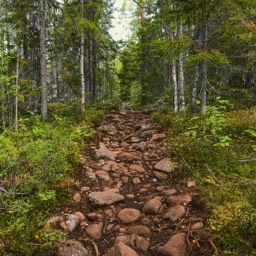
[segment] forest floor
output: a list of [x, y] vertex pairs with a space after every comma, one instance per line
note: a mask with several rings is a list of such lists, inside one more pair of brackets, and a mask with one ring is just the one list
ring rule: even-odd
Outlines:
[[56, 209], [56, 215], [48, 221], [47, 225], [52, 225], [53, 222], [69, 233], [68, 238], [59, 242], [57, 255], [63, 256], [108, 255], [106, 256], [129, 255], [151, 256], [164, 255], [182, 256], [191, 255], [212, 255], [216, 249], [212, 240], [207, 232], [207, 218], [211, 212], [204, 205], [195, 182], [182, 173], [176, 171], [170, 158], [173, 149], [169, 148], [167, 141], [168, 136], [161, 125], [151, 122], [148, 114], [134, 110], [128, 106], [123, 106], [119, 111], [113, 110], [107, 115], [86, 149], [84, 165], [75, 178], [74, 204], [64, 206], [60, 209]]

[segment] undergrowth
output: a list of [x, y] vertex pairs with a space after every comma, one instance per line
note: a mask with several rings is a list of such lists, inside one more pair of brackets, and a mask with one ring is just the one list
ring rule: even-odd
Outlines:
[[85, 146], [86, 140], [94, 134], [94, 128], [102, 119], [105, 111], [94, 108], [86, 108], [85, 112], [81, 114], [75, 111], [78, 107], [61, 104], [50, 105], [51, 116], [49, 122], [41, 122], [40, 118], [36, 113], [28, 118], [24, 117], [19, 120], [19, 131], [6, 130], [0, 134], [0, 222], [0, 255], [22, 255], [26, 256], [33, 255], [54, 255], [54, 241], [66, 236], [64, 232], [50, 229], [45, 227], [45, 222], [55, 210], [57, 206], [68, 201], [71, 196], [70, 192], [71, 178], [79, 167], [81, 163], [81, 151]]
[[220, 100], [218, 105], [208, 107], [205, 115], [194, 114], [194, 115], [184, 112], [173, 114], [173, 109], [163, 108], [152, 114], [152, 119], [171, 129], [171, 136], [169, 141], [172, 147], [176, 147], [176, 152], [174, 158], [180, 171], [185, 171], [189, 176], [194, 178], [199, 185], [206, 202], [212, 211], [209, 221], [209, 229], [220, 250], [219, 255], [256, 255], [256, 211], [255, 207], [256, 203], [256, 181], [255, 177], [256, 163], [256, 107], [245, 110], [233, 110], [229, 102]]

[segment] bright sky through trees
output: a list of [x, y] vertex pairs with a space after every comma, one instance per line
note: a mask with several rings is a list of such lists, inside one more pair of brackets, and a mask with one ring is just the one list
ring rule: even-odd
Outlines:
[[131, 13], [129, 10], [129, 8], [125, 8], [125, 11], [122, 11], [122, 7], [124, 4], [125, 0], [115, 0], [114, 6], [115, 10], [113, 14], [113, 18], [112, 25], [113, 23], [113, 28], [110, 29], [110, 33], [115, 41], [122, 40], [127, 40], [130, 36], [131, 34], [130, 25], [129, 25], [132, 18]]

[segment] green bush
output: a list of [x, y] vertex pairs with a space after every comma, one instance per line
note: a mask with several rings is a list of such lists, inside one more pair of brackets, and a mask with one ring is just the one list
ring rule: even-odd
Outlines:
[[71, 119], [52, 114], [51, 122], [41, 122], [39, 117], [34, 113], [31, 118], [26, 118], [20, 121], [20, 131], [5, 130], [0, 136], [0, 167], [1, 171], [0, 178], [0, 186], [1, 190], [0, 199], [0, 255], [47, 255], [51, 255], [50, 249], [56, 240], [66, 235], [62, 232], [47, 229], [44, 224], [46, 219], [52, 214], [54, 207], [64, 201], [70, 200], [69, 188], [63, 185], [69, 180], [81, 164], [81, 151], [84, 147], [87, 139], [94, 134], [94, 129], [95, 123], [103, 117], [104, 112], [93, 109], [82, 114], [84, 118], [83, 122], [75, 122]]
[[200, 187], [206, 203], [213, 210], [209, 222], [209, 227], [221, 250], [221, 255], [252, 255], [256, 253], [253, 238], [256, 232], [256, 213], [255, 209], [256, 201], [255, 197], [256, 189], [255, 171], [256, 167], [255, 155], [256, 119], [256, 110], [252, 108], [248, 110], [232, 110], [227, 101], [221, 101], [215, 106], [209, 106], [205, 115], [192, 115], [186, 112], [174, 114], [168, 109], [162, 109], [152, 115], [153, 120], [158, 121], [167, 127], [171, 127], [169, 144], [176, 150], [173, 156], [174, 160], [177, 164], [179, 170], [187, 172], [190, 177], [194, 177], [197, 181]]

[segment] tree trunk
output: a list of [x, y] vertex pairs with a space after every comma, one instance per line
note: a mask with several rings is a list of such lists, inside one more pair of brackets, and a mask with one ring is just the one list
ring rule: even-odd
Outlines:
[[[80, 102], [81, 102], [82, 108], [84, 111], [85, 97], [85, 80], [84, 63], [85, 46], [84, 37], [84, 33], [82, 28], [82, 30], [80, 40], [80, 66], [81, 84], [81, 98]], [[81, 1], [82, 17], [83, 19], [83, 9], [84, 1], [82, 0]]]
[[[200, 111], [201, 113], [205, 113], [206, 109], [207, 85], [207, 62], [205, 59], [202, 63], [202, 80], [201, 97], [201, 102]], [[204, 27], [203, 36], [203, 49], [206, 50], [207, 45], [208, 33], [207, 29], [207, 25], [205, 23]]]
[[[14, 127], [15, 131], [18, 131], [18, 95], [16, 95], [15, 98], [15, 112]], [[18, 53], [16, 65], [16, 85], [15, 83], [16, 87], [16, 94], [18, 93], [19, 79], [19, 51]]]
[[172, 69], [171, 73], [173, 82], [174, 90], [174, 112], [177, 112], [178, 110], [178, 88], [177, 79], [176, 68], [176, 64], [175, 60], [173, 60], [171, 66], [172, 64]]
[[[179, 70], [178, 77], [178, 94], [179, 108], [180, 110], [184, 110], [185, 108], [185, 104], [184, 87], [184, 54], [183, 52], [179, 54], [178, 59], [178, 72]], [[182, 23], [183, 22], [179, 21], [178, 28], [178, 35], [179, 37], [182, 36], [183, 30]]]
[[196, 107], [197, 109], [196, 105], [197, 91], [197, 86], [199, 75], [199, 62], [198, 59], [195, 63], [194, 68], [194, 79], [192, 87], [192, 103], [191, 101], [192, 112], [195, 113], [196, 111]]
[[46, 37], [45, 32], [46, 34], [45, 27], [45, 4], [44, 0], [40, 0], [39, 6], [40, 14], [40, 79], [41, 99], [41, 118], [44, 122], [46, 120], [48, 115], [47, 110], [47, 72], [46, 53]]

